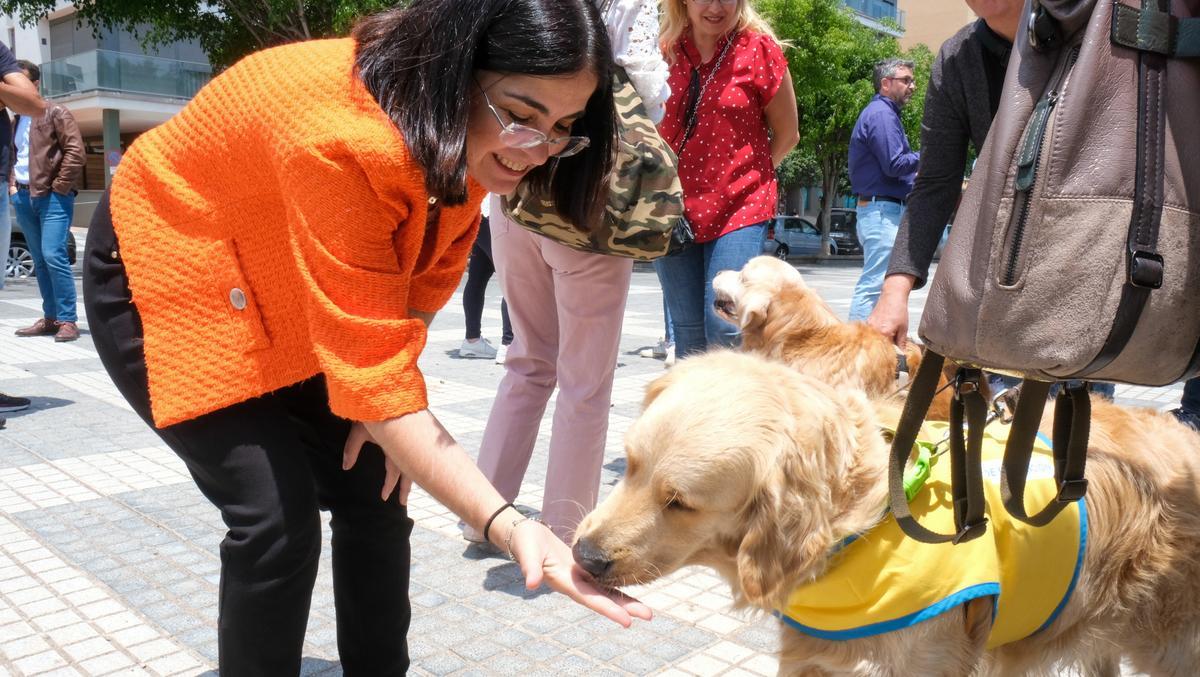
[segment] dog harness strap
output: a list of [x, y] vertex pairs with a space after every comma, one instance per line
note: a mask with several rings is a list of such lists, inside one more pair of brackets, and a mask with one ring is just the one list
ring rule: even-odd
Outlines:
[[1056, 399], [1053, 432], [1054, 475], [1058, 489], [1056, 497], [1039, 512], [1030, 517], [1025, 506], [1025, 486], [1034, 441], [1051, 383], [1026, 380], [1022, 386], [1010, 434], [1006, 445], [1001, 477], [1001, 491], [1005, 507], [1013, 518], [1034, 526], [1045, 526], [1067, 506], [1083, 497], [1086, 492], [1087, 481], [1084, 477], [1090, 425], [1090, 401], [1086, 383], [1076, 382], [1065, 384]]
[[933, 544], [954, 541], [956, 534], [941, 534], [927, 529], [913, 518], [904, 489], [904, 471], [924, 419], [935, 395], [945, 357], [932, 351], [927, 351], [918, 369], [907, 398], [893, 439], [889, 465], [889, 499], [890, 509], [898, 524], [907, 536], [921, 542]]
[[897, 356], [897, 365], [894, 379], [902, 389], [908, 383], [910, 374], [910, 368], [905, 354], [897, 345], [895, 348]]

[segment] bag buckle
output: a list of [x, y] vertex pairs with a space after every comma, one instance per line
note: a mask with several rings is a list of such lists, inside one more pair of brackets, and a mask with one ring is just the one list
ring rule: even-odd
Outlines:
[[960, 367], [956, 373], [954, 383], [955, 395], [955, 399], [961, 399], [966, 395], [982, 391], [982, 371], [978, 369]]
[[1060, 28], [1058, 22], [1040, 3], [1035, 0], [1032, 4], [1027, 24], [1027, 34], [1030, 45], [1038, 52], [1044, 52], [1058, 47], [1061, 35]]
[[973, 524], [965, 525], [956, 533], [953, 539], [953, 544], [957, 545], [963, 542], [970, 541], [983, 535], [986, 531], [988, 519], [983, 517], [979, 522]]
[[1134, 286], [1153, 289], [1159, 289], [1162, 285], [1163, 279], [1164, 261], [1162, 256], [1149, 251], [1139, 250], [1134, 250], [1129, 252], [1128, 263], [1128, 282]]
[[1065, 480], [1059, 483], [1058, 494], [1055, 500], [1060, 503], [1071, 503], [1080, 500], [1085, 496], [1088, 486], [1088, 479], [1078, 479], [1076, 480]]

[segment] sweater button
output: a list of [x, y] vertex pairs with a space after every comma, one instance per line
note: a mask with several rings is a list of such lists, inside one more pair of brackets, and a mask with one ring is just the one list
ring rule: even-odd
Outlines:
[[118, 250], [115, 249], [111, 250], [110, 255], [112, 260], [118, 260], [119, 258]]
[[232, 306], [239, 311], [244, 309], [247, 304], [247, 299], [244, 292], [239, 288], [233, 288], [229, 293], [229, 299]]

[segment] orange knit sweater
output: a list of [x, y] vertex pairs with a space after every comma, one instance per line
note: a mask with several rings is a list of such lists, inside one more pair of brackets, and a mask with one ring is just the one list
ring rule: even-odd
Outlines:
[[110, 188], [112, 216], [135, 305], [141, 315], [153, 417], [159, 427], [186, 420], [321, 374], [326, 375], [332, 412], [353, 420], [381, 420], [426, 408], [426, 388], [416, 363], [427, 338], [423, 323], [407, 312], [440, 310], [456, 288], [475, 236], [483, 188], [471, 181], [467, 205], [442, 209], [437, 228], [425, 229], [429, 203], [421, 167], [410, 156], [402, 137], [353, 72], [354, 42], [346, 39], [293, 44], [250, 55], [213, 80], [174, 118], [138, 138], [124, 158]]

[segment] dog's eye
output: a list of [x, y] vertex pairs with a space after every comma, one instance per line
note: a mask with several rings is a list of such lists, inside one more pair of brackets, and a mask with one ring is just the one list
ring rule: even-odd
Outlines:
[[671, 510], [683, 512], [691, 512], [695, 510], [683, 502], [677, 494], [674, 494], [667, 502], [665, 506], [667, 510]]

